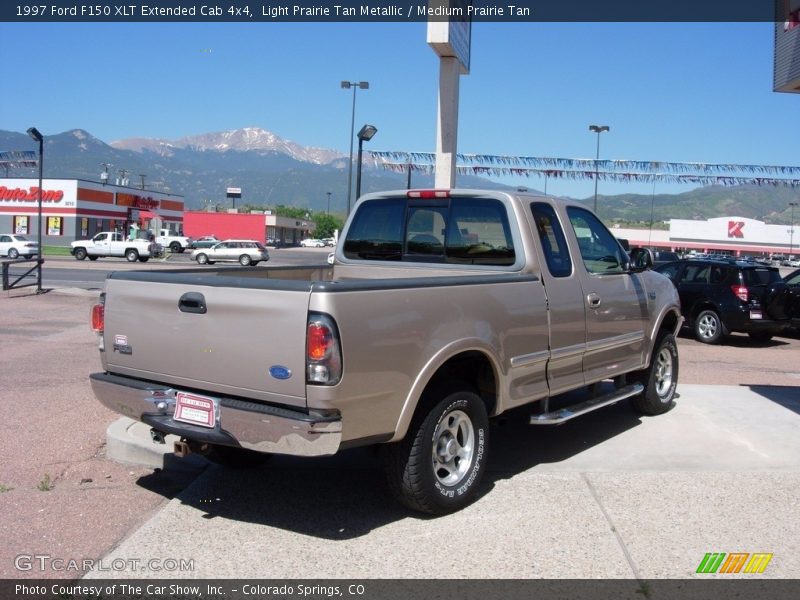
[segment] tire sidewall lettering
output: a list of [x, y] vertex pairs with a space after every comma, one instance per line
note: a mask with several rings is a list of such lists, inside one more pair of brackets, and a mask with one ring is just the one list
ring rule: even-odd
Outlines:
[[451, 499], [468, 493], [481, 471], [485, 453], [486, 433], [485, 429], [476, 425], [470, 409], [470, 402], [466, 399], [459, 399], [450, 403], [442, 412], [439, 418], [434, 425], [431, 436], [431, 448], [435, 447], [436, 441], [435, 436], [439, 426], [453, 410], [461, 410], [469, 416], [473, 424], [474, 429], [476, 449], [473, 458], [473, 463], [470, 468], [469, 475], [458, 483], [456, 487], [446, 486], [440, 483], [432, 469], [430, 474], [434, 481], [434, 486], [443, 497]]

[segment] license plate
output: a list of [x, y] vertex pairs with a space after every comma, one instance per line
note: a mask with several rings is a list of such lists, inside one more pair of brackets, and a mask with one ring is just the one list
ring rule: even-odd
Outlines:
[[173, 419], [180, 422], [212, 428], [216, 426], [217, 401], [212, 398], [195, 394], [183, 392], [176, 393], [176, 404]]
[[761, 311], [755, 311], [751, 310], [750, 313], [750, 318], [753, 319], [761, 319], [763, 318], [762, 313]]

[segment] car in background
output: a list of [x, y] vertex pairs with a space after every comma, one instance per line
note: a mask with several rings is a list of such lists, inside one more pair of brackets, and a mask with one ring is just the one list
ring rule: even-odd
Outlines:
[[324, 243], [325, 247], [335, 247], [337, 242], [335, 238], [329, 237], [331, 238], [324, 238], [320, 240]]
[[243, 266], [255, 266], [260, 262], [269, 260], [268, 250], [259, 242], [252, 240], [225, 240], [209, 248], [196, 249], [192, 253], [191, 258], [201, 265], [219, 262], [237, 262]]
[[676, 261], [659, 266], [654, 270], [668, 277], [676, 287], [681, 301], [681, 311], [697, 340], [709, 344], [719, 343], [725, 335], [734, 332], [745, 332], [755, 341], [764, 343], [791, 325], [791, 295], [787, 285], [781, 278], [777, 268], [739, 262], [732, 260], [693, 259]]
[[209, 248], [221, 242], [223, 240], [220, 240], [211, 234], [210, 236], [203, 236], [197, 239], [192, 241], [191, 249]]
[[792, 327], [800, 333], [800, 268], [786, 275], [783, 279], [789, 290], [790, 294], [790, 307]]
[[39, 254], [38, 242], [29, 240], [25, 236], [17, 234], [0, 234], [0, 256], [6, 256], [10, 259], [16, 259], [22, 256], [29, 258]]
[[301, 241], [300, 244], [301, 247], [325, 247], [325, 242], [321, 240], [313, 238], [306, 238]]

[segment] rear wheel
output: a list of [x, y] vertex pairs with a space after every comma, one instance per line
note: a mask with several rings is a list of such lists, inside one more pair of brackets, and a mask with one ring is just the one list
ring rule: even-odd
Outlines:
[[88, 256], [89, 260], [91, 261], [95, 261], [99, 258], [96, 256]]
[[721, 338], [723, 333], [721, 320], [718, 314], [712, 310], [704, 310], [699, 313], [694, 323], [694, 331], [696, 339], [702, 343], [713, 344], [717, 343]]
[[674, 397], [678, 379], [679, 365], [677, 346], [673, 334], [663, 333], [658, 336], [652, 355], [650, 366], [646, 369], [631, 374], [631, 380], [639, 382], [645, 387], [642, 394], [631, 399], [631, 404], [636, 411], [646, 415], [657, 415], [669, 411], [674, 405]]
[[250, 256], [246, 254], [244, 254], [239, 257], [239, 263], [243, 266], [247, 266], [251, 264], [252, 260]]
[[411, 509], [432, 514], [444, 514], [458, 510], [474, 500], [486, 465], [488, 445], [488, 417], [484, 403], [471, 387], [464, 383], [456, 383], [436, 393], [429, 394], [423, 401], [427, 403], [428, 410], [421, 410], [414, 418], [404, 440], [385, 446], [385, 463], [390, 488], [399, 501]]
[[139, 259], [138, 260], [143, 263], [146, 263], [149, 259], [149, 257], [139, 257]]
[[139, 254], [137, 250], [135, 249], [127, 249], [125, 255], [126, 259], [130, 262], [136, 262], [139, 258]]
[[172, 242], [169, 247], [170, 251], [173, 253], [178, 253], [182, 252], [182, 248], [179, 242]]
[[87, 252], [85, 248], [79, 247], [74, 250], [74, 257], [78, 260], [84, 260], [87, 256]]

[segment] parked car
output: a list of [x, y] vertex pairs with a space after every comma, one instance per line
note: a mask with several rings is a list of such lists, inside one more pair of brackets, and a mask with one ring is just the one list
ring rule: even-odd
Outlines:
[[680, 260], [680, 256], [675, 252], [659, 250], [649, 249], [651, 256], [652, 256], [653, 266], [656, 267], [666, 263]]
[[301, 247], [325, 247], [325, 242], [321, 240], [313, 238], [306, 238], [301, 241], [300, 244]]
[[0, 256], [6, 256], [10, 259], [16, 259], [21, 256], [29, 258], [39, 254], [38, 242], [27, 239], [25, 236], [17, 234], [2, 234], [0, 237]]
[[192, 249], [209, 248], [221, 242], [223, 240], [220, 240], [212, 235], [209, 236], [204, 236], [192, 241]]
[[782, 279], [789, 289], [790, 295], [790, 307], [792, 327], [800, 331], [800, 269], [796, 269]]
[[218, 243], [210, 248], [195, 250], [192, 254], [191, 258], [199, 264], [213, 264], [216, 262], [238, 262], [243, 266], [256, 265], [260, 262], [269, 260], [269, 255], [267, 250], [261, 243], [251, 240], [227, 240]]
[[327, 248], [328, 247], [335, 247], [336, 245], [336, 239], [331, 237], [332, 238], [324, 238], [321, 240]]
[[719, 343], [725, 335], [734, 332], [745, 332], [755, 341], [764, 342], [790, 326], [790, 295], [786, 284], [781, 279], [777, 268], [757, 265], [728, 260], [693, 259], [670, 262], [655, 269], [673, 281], [679, 293], [682, 313], [698, 341], [710, 344]]

